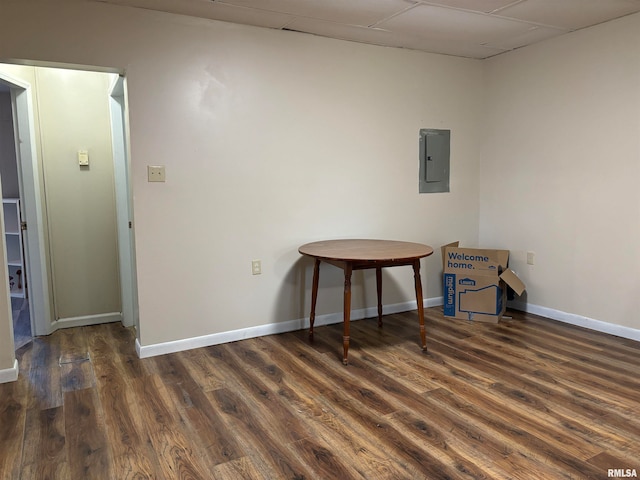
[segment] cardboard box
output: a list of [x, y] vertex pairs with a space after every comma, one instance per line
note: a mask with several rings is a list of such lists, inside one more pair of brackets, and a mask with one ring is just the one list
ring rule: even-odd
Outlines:
[[520, 296], [524, 291], [526, 287], [513, 271], [508, 268], [509, 250], [465, 248], [459, 248], [459, 242], [442, 246], [443, 272], [444, 311], [445, 316], [468, 320], [492, 323], [497, 323], [505, 312], [506, 302], [507, 284]]

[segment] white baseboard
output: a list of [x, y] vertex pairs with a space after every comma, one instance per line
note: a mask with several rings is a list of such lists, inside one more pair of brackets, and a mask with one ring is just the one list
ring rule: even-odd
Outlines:
[[[309, 328], [309, 317], [299, 319], [269, 324], [168, 342], [141, 346], [137, 338], [135, 344], [139, 358], [144, 358], [225, 343], [251, 338], [299, 330]], [[629, 339], [640, 341], [640, 330], [609, 323], [545, 307], [517, 302], [509, 302], [509, 307], [518, 310], [531, 313], [562, 322]], [[415, 310], [417, 306], [417, 301], [411, 301], [383, 306], [383, 315]], [[315, 326], [319, 326], [340, 323], [343, 319], [342, 312], [316, 316]], [[363, 309], [352, 310], [350, 320], [354, 321], [377, 316], [377, 306]], [[424, 307], [443, 306], [443, 296], [424, 300]]]
[[17, 380], [19, 372], [19, 367], [17, 359], [15, 359], [13, 368], [5, 369], [0, 369], [0, 384], [3, 383], [12, 382]]
[[615, 324], [609, 323], [575, 314], [565, 312], [545, 307], [515, 301], [509, 302], [509, 306], [514, 309], [542, 316], [551, 319], [605, 333], [633, 340], [640, 341], [640, 330]]
[[[309, 328], [309, 317], [305, 318], [269, 324], [185, 339], [142, 346], [137, 338], [135, 345], [139, 358], [144, 358], [214, 345], [274, 334], [283, 333]], [[383, 306], [383, 315], [409, 311], [417, 309], [417, 301], [410, 301], [401, 303]], [[316, 316], [314, 326], [321, 326], [343, 322], [343, 314], [340, 312]], [[377, 316], [377, 307], [352, 310], [350, 318], [353, 321]], [[425, 299], [424, 307], [443, 305], [443, 296], [430, 299]]]
[[56, 320], [53, 324], [54, 330], [58, 328], [69, 328], [81, 326], [86, 326], [113, 322], [122, 321], [122, 314], [118, 312], [92, 315], [75, 317], [63, 318]]

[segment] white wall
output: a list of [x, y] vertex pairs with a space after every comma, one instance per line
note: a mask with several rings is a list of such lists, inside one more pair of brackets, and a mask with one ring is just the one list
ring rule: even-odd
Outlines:
[[[457, 239], [470, 244], [477, 243], [479, 214], [477, 185], [482, 97], [482, 65], [477, 61], [330, 40], [312, 36], [206, 21], [92, 3], [13, 3], [4, 6], [0, 23], [0, 57], [112, 67], [126, 71], [130, 112], [131, 152], [140, 311], [140, 341], [145, 345], [301, 318], [309, 314], [310, 262], [301, 259], [296, 248], [304, 242], [333, 237], [367, 237], [403, 239], [428, 243], [434, 246]], [[424, 127], [452, 129], [452, 193], [418, 195], [418, 131]], [[322, 274], [318, 313], [338, 312], [342, 309], [340, 272], [327, 267]], [[411, 269], [395, 269], [385, 279], [385, 303], [400, 303], [414, 299]], [[440, 261], [435, 257], [423, 261], [426, 297], [441, 296]], [[367, 290], [354, 286], [353, 308], [375, 305], [375, 291], [366, 272]], [[166, 165], [167, 183], [146, 182], [146, 165]], [[263, 275], [251, 276], [250, 260], [262, 259]]]
[[[640, 206], [640, 77], [640, 15], [634, 15], [490, 59], [486, 62], [485, 119], [480, 195], [480, 241], [483, 245], [510, 248], [512, 252], [512, 265], [527, 284], [527, 303], [565, 313], [640, 330]], [[535, 251], [535, 266], [526, 265], [525, 251]]]

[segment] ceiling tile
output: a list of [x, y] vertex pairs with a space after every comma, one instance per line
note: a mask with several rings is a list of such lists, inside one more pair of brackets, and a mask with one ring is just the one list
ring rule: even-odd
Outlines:
[[470, 45], [463, 42], [443, 41], [422, 38], [418, 36], [389, 31], [381, 28], [370, 28], [354, 26], [305, 18], [297, 18], [287, 26], [287, 29], [333, 38], [363, 43], [419, 50], [428, 52], [472, 58], [486, 58], [506, 51], [499, 47], [480, 45]]
[[178, 14], [201, 18], [211, 19], [270, 28], [281, 28], [289, 22], [294, 17], [285, 14], [261, 11], [213, 2], [209, 0], [181, 0], [177, 2], [173, 0], [100, 0], [108, 3]]
[[410, 0], [281, 0], [219, 0], [219, 3], [223, 3], [269, 11], [314, 18], [348, 24], [368, 26], [412, 6], [415, 2]]
[[401, 47], [406, 40], [404, 36], [396, 34], [380, 28], [372, 28], [350, 25], [307, 18], [297, 18], [285, 27], [291, 30], [334, 38], [378, 45], [384, 45], [396, 47]]
[[448, 7], [455, 8], [484, 13], [489, 13], [523, 0], [431, 0], [426, 3]]
[[507, 50], [511, 50], [552, 38], [553, 37], [567, 33], [567, 31], [549, 27], [534, 27], [522, 34], [511, 37], [503, 38], [486, 44], [487, 47], [495, 47]]
[[407, 41], [404, 47], [423, 51], [467, 58], [483, 59], [506, 52], [504, 49], [493, 46], [484, 45], [462, 42], [444, 41], [428, 40], [420, 38], [416, 38]]
[[210, 15], [209, 18], [235, 23], [274, 28], [281, 28], [291, 21], [293, 17], [290, 15], [282, 13], [268, 12], [232, 5], [215, 2], [216, 3], [209, 2]]
[[590, 26], [640, 11], [640, 0], [88, 0], [197, 17], [278, 29], [289, 29], [323, 36], [392, 47], [401, 47], [472, 58], [486, 58], [510, 50], [551, 38], [573, 30]]
[[500, 16], [519, 19], [549, 26], [555, 26], [570, 29], [577, 29], [582, 28], [626, 15], [640, 10], [640, 0], [527, 0], [504, 9], [499, 12]]
[[530, 29], [531, 25], [525, 23], [482, 14], [428, 5], [420, 5], [381, 23], [377, 26], [393, 31], [400, 31], [421, 37], [437, 40], [463, 41], [468, 43], [481, 44], [525, 33]]

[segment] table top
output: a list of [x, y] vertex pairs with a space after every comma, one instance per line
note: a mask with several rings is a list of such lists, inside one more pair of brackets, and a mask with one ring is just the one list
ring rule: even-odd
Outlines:
[[341, 239], [312, 242], [298, 248], [299, 253], [316, 258], [341, 261], [395, 261], [416, 259], [428, 256], [433, 253], [433, 248], [424, 244], [401, 241], [366, 239]]

